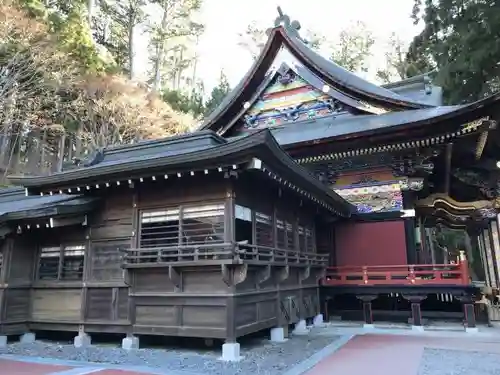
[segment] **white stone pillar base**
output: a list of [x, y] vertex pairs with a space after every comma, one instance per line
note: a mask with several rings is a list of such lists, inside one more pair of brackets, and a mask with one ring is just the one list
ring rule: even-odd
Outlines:
[[122, 349], [129, 350], [139, 349], [139, 338], [135, 336], [128, 336], [122, 340]]
[[326, 325], [324, 321], [324, 319], [323, 314], [317, 314], [313, 319], [313, 326], [316, 327], [325, 327]]
[[242, 358], [240, 355], [240, 344], [235, 342], [236, 343], [226, 343], [222, 345], [222, 356], [220, 359], [224, 361], [233, 362], [237, 362], [241, 360]]
[[6, 347], [7, 346], [8, 338], [6, 335], [1, 335], [0, 338], [0, 348]]
[[28, 332], [20, 336], [20, 343], [23, 344], [30, 344], [35, 342], [36, 341], [36, 337], [34, 333]]
[[424, 332], [425, 331], [423, 326], [419, 326], [413, 325], [411, 327], [412, 331], [420, 332]]
[[307, 324], [305, 320], [303, 319], [296, 323], [293, 331], [292, 334], [297, 335], [306, 335], [310, 332], [308, 328], [307, 329]]
[[82, 348], [91, 346], [91, 338], [88, 334], [81, 332], [83, 333], [79, 333], [74, 339], [74, 346], [77, 348]]
[[478, 333], [479, 331], [477, 327], [466, 327], [465, 330], [466, 333]]
[[270, 340], [271, 342], [280, 343], [287, 341], [287, 339], [285, 336], [285, 329], [282, 327], [275, 327], [270, 330]]
[[375, 327], [375, 325], [373, 324], [365, 324], [367, 323], [363, 324], [363, 328], [366, 329], [374, 329]]

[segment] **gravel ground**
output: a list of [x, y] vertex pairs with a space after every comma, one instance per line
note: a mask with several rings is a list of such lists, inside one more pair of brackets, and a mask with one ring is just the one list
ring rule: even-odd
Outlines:
[[165, 348], [146, 348], [128, 352], [119, 348], [108, 345], [95, 345], [89, 348], [77, 349], [70, 344], [66, 344], [38, 341], [32, 344], [13, 343], [4, 348], [0, 348], [0, 354], [7, 354], [60, 359], [124, 365], [125, 366], [147, 366], [164, 371], [181, 371], [187, 374], [193, 374], [197, 373], [215, 375], [247, 374], [272, 375], [279, 375], [316, 353], [339, 338], [338, 336], [325, 336], [312, 334], [308, 336], [296, 336], [284, 343], [272, 344], [266, 339], [259, 338], [250, 340], [241, 345], [241, 354], [244, 358], [239, 363], [229, 363], [218, 360], [220, 356], [220, 348], [215, 346], [213, 350], [206, 350], [202, 353], [191, 350], [177, 350]]
[[500, 375], [500, 354], [471, 351], [450, 350], [438, 349], [431, 349], [425, 348], [419, 370], [418, 375]]

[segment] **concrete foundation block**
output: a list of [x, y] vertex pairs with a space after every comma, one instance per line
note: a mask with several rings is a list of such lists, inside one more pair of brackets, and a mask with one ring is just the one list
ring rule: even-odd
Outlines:
[[423, 332], [425, 331], [423, 326], [418, 326], [412, 325], [411, 327], [412, 331], [419, 332]]
[[479, 331], [477, 327], [466, 327], [465, 330], [466, 333], [478, 333]]
[[8, 338], [6, 335], [0, 335], [0, 348], [6, 347], [7, 346]]
[[88, 334], [84, 333], [81, 333], [74, 337], [74, 346], [77, 348], [82, 348], [91, 346], [91, 338]]
[[235, 342], [236, 343], [226, 343], [222, 345], [222, 356], [220, 359], [224, 361], [233, 362], [237, 362], [241, 360], [242, 358], [240, 355], [240, 344]]
[[270, 341], [272, 342], [279, 343], [287, 341], [285, 333], [285, 328], [283, 327], [275, 327], [270, 330]]
[[367, 323], [363, 324], [363, 328], [366, 329], [373, 329], [375, 328], [374, 324], [365, 324]]
[[139, 338], [135, 336], [128, 336], [122, 340], [122, 349], [129, 350], [139, 349]]
[[20, 343], [23, 344], [30, 344], [35, 342], [36, 338], [35, 334], [33, 333], [27, 332], [29, 333], [24, 333], [24, 334], [20, 336]]
[[313, 326], [316, 327], [324, 327], [325, 325], [323, 314], [317, 314], [313, 319]]
[[292, 334], [297, 335], [305, 335], [309, 334], [310, 331], [309, 330], [307, 327], [306, 321], [302, 319], [303, 320], [298, 320], [300, 321], [296, 323], [293, 331]]

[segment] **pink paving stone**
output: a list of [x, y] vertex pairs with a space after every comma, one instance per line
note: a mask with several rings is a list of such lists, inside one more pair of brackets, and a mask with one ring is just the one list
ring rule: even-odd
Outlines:
[[451, 349], [480, 351], [496, 353], [500, 353], [500, 345], [496, 342], [490, 342], [469, 338], [460, 339], [454, 338], [442, 338], [418, 336], [405, 336], [368, 334], [355, 337], [340, 349], [322, 361], [305, 374], [310, 375], [342, 374], [355, 375], [363, 375], [368, 373], [372, 375], [417, 375], [424, 348], [430, 348]]
[[104, 369], [106, 370], [96, 371], [98, 372], [93, 372], [92, 375], [150, 375], [150, 373], [141, 372], [137, 372], [131, 371], [122, 370]]
[[34, 363], [17, 361], [11, 360], [0, 359], [0, 373], [7, 375], [46, 375], [50, 374], [54, 372], [62, 371], [71, 369], [74, 367], [66, 366]]

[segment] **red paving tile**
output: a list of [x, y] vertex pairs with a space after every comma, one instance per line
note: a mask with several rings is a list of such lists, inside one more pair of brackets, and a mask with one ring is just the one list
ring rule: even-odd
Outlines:
[[54, 372], [62, 371], [71, 369], [74, 367], [66, 366], [55, 365], [32, 363], [9, 360], [0, 359], [0, 373], [3, 375], [46, 375], [50, 374]]
[[497, 343], [468, 339], [452, 339], [428, 337], [385, 335], [368, 335], [355, 336], [348, 343], [307, 372], [306, 375], [315, 375], [338, 374], [360, 375], [368, 373], [372, 375], [398, 375], [402, 374], [409, 375], [417, 375], [424, 348], [438, 348], [492, 352], [500, 352], [500, 347]]
[[150, 375], [150, 373], [139, 372], [120, 370], [113, 370], [109, 369], [107, 370], [103, 370], [91, 373], [93, 374], [91, 375]]

